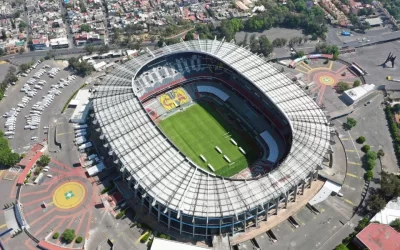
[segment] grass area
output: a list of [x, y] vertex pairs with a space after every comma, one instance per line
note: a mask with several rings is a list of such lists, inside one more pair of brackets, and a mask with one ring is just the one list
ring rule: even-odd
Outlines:
[[[255, 140], [245, 133], [238, 133], [229, 122], [225, 119], [210, 105], [205, 103], [193, 105], [182, 112], [177, 113], [166, 119], [160, 122], [159, 126], [162, 130], [177, 147], [188, 157], [199, 166], [211, 172], [212, 172], [206, 165], [211, 164], [215, 170], [215, 174], [227, 177], [234, 175], [245, 168], [257, 159], [257, 155], [260, 150], [255, 150], [256, 145]], [[236, 146], [229, 141], [231, 137], [239, 144]], [[230, 164], [222, 157], [226, 155], [232, 162]], [[246, 155], [242, 154], [238, 149], [239, 145], [246, 153]], [[214, 148], [217, 146], [222, 150], [222, 155]], [[206, 164], [199, 156], [203, 155], [207, 160]]]

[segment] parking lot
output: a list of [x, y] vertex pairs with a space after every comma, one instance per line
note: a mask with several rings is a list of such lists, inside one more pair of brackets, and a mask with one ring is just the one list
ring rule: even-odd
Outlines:
[[[16, 85], [10, 87], [6, 93], [7, 96], [2, 100], [2, 104], [0, 108], [0, 113], [2, 114], [18, 108], [18, 104], [22, 104], [22, 98], [27, 98], [30, 93], [20, 92], [31, 78], [42, 69], [45, 64], [49, 65], [51, 67], [44, 69], [48, 71], [55, 68], [59, 68], [61, 70], [52, 78], [45, 72], [36, 82], [41, 80], [47, 82], [41, 86], [43, 89], [36, 88], [37, 93], [34, 95], [31, 94], [31, 99], [27, 102], [25, 107], [20, 106], [21, 111], [17, 113], [14, 134], [15, 132], [14, 138], [10, 139], [10, 145], [16, 152], [21, 153], [27, 150], [29, 146], [37, 142], [47, 139], [46, 129], [43, 128], [46, 127], [54, 121], [54, 116], [60, 114], [65, 104], [76, 89], [83, 84], [83, 79], [78, 77], [66, 86], [63, 88], [58, 88], [60, 95], [54, 95], [52, 102], [49, 96], [46, 98], [50, 101], [46, 106], [45, 103], [44, 98], [52, 88], [51, 86], [59, 83], [61, 78], [66, 80], [71, 74], [69, 71], [65, 70], [66, 64], [62, 62], [54, 61], [45, 61], [39, 65], [24, 77], [20, 77]], [[27, 119], [24, 117], [30, 115], [32, 110], [33, 111], [40, 115], [30, 119], [33, 122], [38, 122], [37, 129], [26, 129], [27, 123]], [[29, 85], [32, 91], [37, 84]], [[7, 118], [2, 118], [4, 119], [2, 123], [5, 124]], [[37, 105], [40, 101], [43, 105]], [[36, 110], [32, 109], [36, 105]], [[43, 106], [43, 110], [41, 110], [41, 106]]]

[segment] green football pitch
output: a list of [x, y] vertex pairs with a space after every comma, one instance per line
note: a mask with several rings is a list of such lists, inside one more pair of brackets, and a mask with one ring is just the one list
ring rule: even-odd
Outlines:
[[[195, 104], [183, 111], [175, 114], [160, 122], [159, 126], [166, 135], [179, 149], [183, 153], [199, 166], [210, 172], [213, 172], [206, 166], [210, 163], [215, 170], [215, 174], [220, 175], [225, 177], [229, 177], [239, 172], [248, 166], [256, 160], [259, 150], [255, 140], [246, 133], [236, 131], [230, 123], [225, 119], [207, 103]], [[236, 146], [229, 140], [232, 138], [237, 142], [238, 146]], [[216, 145], [222, 150], [222, 155], [215, 149]], [[229, 164], [223, 157], [225, 154], [231, 161]], [[239, 145], [246, 153], [245, 155], [239, 151]], [[205, 162], [199, 157], [202, 155], [206, 158], [207, 162]]]

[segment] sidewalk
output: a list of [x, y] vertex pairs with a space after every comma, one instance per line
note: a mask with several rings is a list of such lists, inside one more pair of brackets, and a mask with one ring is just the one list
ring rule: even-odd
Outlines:
[[345, 150], [342, 143], [338, 137], [338, 136], [333, 137], [335, 141], [335, 145], [332, 146], [334, 152], [332, 155], [332, 164], [326, 165], [328, 164], [323, 163], [324, 168], [323, 169], [319, 171], [319, 175], [323, 177], [340, 185], [344, 185], [343, 184], [345, 180], [347, 169], [347, 156]]

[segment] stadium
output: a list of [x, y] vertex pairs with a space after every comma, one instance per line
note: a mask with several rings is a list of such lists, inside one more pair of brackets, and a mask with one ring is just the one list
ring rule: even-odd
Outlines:
[[119, 66], [96, 87], [92, 100], [94, 112], [92, 123], [113, 162], [121, 172], [121, 176], [129, 188], [128, 192], [146, 208], [156, 221], [169, 229], [193, 237], [198, 237], [245, 232], [250, 227], [256, 227], [260, 221], [268, 221], [269, 216], [276, 214], [310, 187], [318, 174], [318, 168], [330, 148], [331, 128], [324, 112], [296, 83], [263, 59], [244, 48], [224, 41], [210, 40], [196, 40], [163, 47], [154, 51], [150, 51]]

